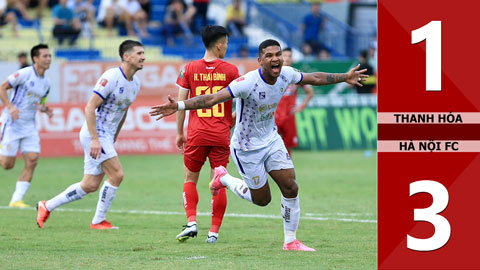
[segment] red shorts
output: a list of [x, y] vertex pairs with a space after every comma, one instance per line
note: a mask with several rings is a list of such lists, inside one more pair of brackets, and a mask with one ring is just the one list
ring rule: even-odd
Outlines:
[[296, 127], [295, 118], [294, 116], [283, 119], [277, 120], [276, 122], [278, 130], [278, 132], [282, 138], [284, 142], [286, 148], [296, 148], [298, 145], [298, 140]]
[[226, 167], [229, 161], [230, 150], [229, 146], [191, 146], [187, 145], [185, 148], [184, 157], [184, 163], [187, 168], [192, 172], [199, 172], [204, 164], [208, 156], [210, 164], [212, 169], [221, 165]]

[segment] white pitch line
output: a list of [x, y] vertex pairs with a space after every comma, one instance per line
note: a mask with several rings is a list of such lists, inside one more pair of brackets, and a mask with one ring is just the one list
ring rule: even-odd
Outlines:
[[[311, 215], [323, 215], [321, 214], [316, 214], [308, 213], [307, 216], [302, 216], [301, 219], [304, 220], [309, 220], [326, 221], [330, 220], [335, 221], [351, 222], [368, 223], [377, 223], [377, 220], [365, 219], [342, 218], [322, 217], [315, 217]], [[110, 213], [131, 214], [163, 215], [185, 215], [184, 212], [158, 211], [150, 210], [152, 211], [138, 210], [109, 210]], [[273, 219], [282, 219], [282, 217], [278, 215], [251, 214], [229, 213], [225, 213], [225, 216], [230, 217], [256, 218]], [[93, 210], [89, 209], [58, 208], [54, 211], [59, 212], [93, 212]], [[19, 210], [36, 210], [36, 208], [30, 207], [22, 209], [7, 207], [9, 206], [0, 206], [0, 209]], [[198, 212], [196, 216], [211, 216], [211, 213], [203, 212]], [[341, 215], [343, 213], [335, 213]]]

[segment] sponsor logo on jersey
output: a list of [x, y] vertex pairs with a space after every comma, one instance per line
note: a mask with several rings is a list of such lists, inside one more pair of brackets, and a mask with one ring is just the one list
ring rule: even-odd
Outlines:
[[108, 80], [104, 78], [100, 81], [100, 85], [104, 87], [105, 87], [108, 82]]
[[266, 93], [264, 92], [259, 92], [259, 99], [265, 99], [266, 95]]
[[212, 70], [216, 68], [214, 67], [208, 67], [207, 65], [206, 69], [208, 70]]

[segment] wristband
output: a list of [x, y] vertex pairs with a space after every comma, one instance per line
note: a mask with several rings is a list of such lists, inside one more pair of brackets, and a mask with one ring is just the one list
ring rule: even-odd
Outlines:
[[177, 102], [177, 107], [178, 105], [177, 109], [178, 111], [182, 111], [185, 110], [185, 105], [184, 101], [181, 101]]

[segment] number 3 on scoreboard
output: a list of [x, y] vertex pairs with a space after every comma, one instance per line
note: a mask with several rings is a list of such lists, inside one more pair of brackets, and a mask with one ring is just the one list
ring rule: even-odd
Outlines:
[[414, 238], [407, 234], [407, 248], [418, 251], [432, 251], [440, 248], [448, 242], [451, 234], [451, 228], [450, 224], [446, 218], [437, 214], [444, 210], [447, 207], [449, 199], [449, 195], [447, 190], [443, 185], [438, 182], [429, 180], [420, 180], [422, 181], [417, 181], [410, 184], [410, 196], [423, 192], [429, 193], [433, 197], [433, 201], [430, 207], [422, 209], [414, 209], [414, 221], [425, 221], [430, 223], [435, 227], [435, 232], [432, 237], [425, 239]]
[[416, 29], [411, 32], [411, 43], [415, 44], [426, 40], [426, 91], [441, 91], [441, 21], [431, 21], [425, 25], [420, 28]]
[[[197, 113], [198, 117], [212, 117], [212, 110], [213, 112], [213, 117], [224, 117], [224, 103], [214, 105], [211, 109], [197, 109]], [[213, 94], [219, 91], [225, 87], [221, 86], [215, 86], [211, 88], [207, 86], [198, 86], [200, 87], [196, 87], [195, 92], [196, 92], [196, 96], [199, 96], [203, 94]]]

